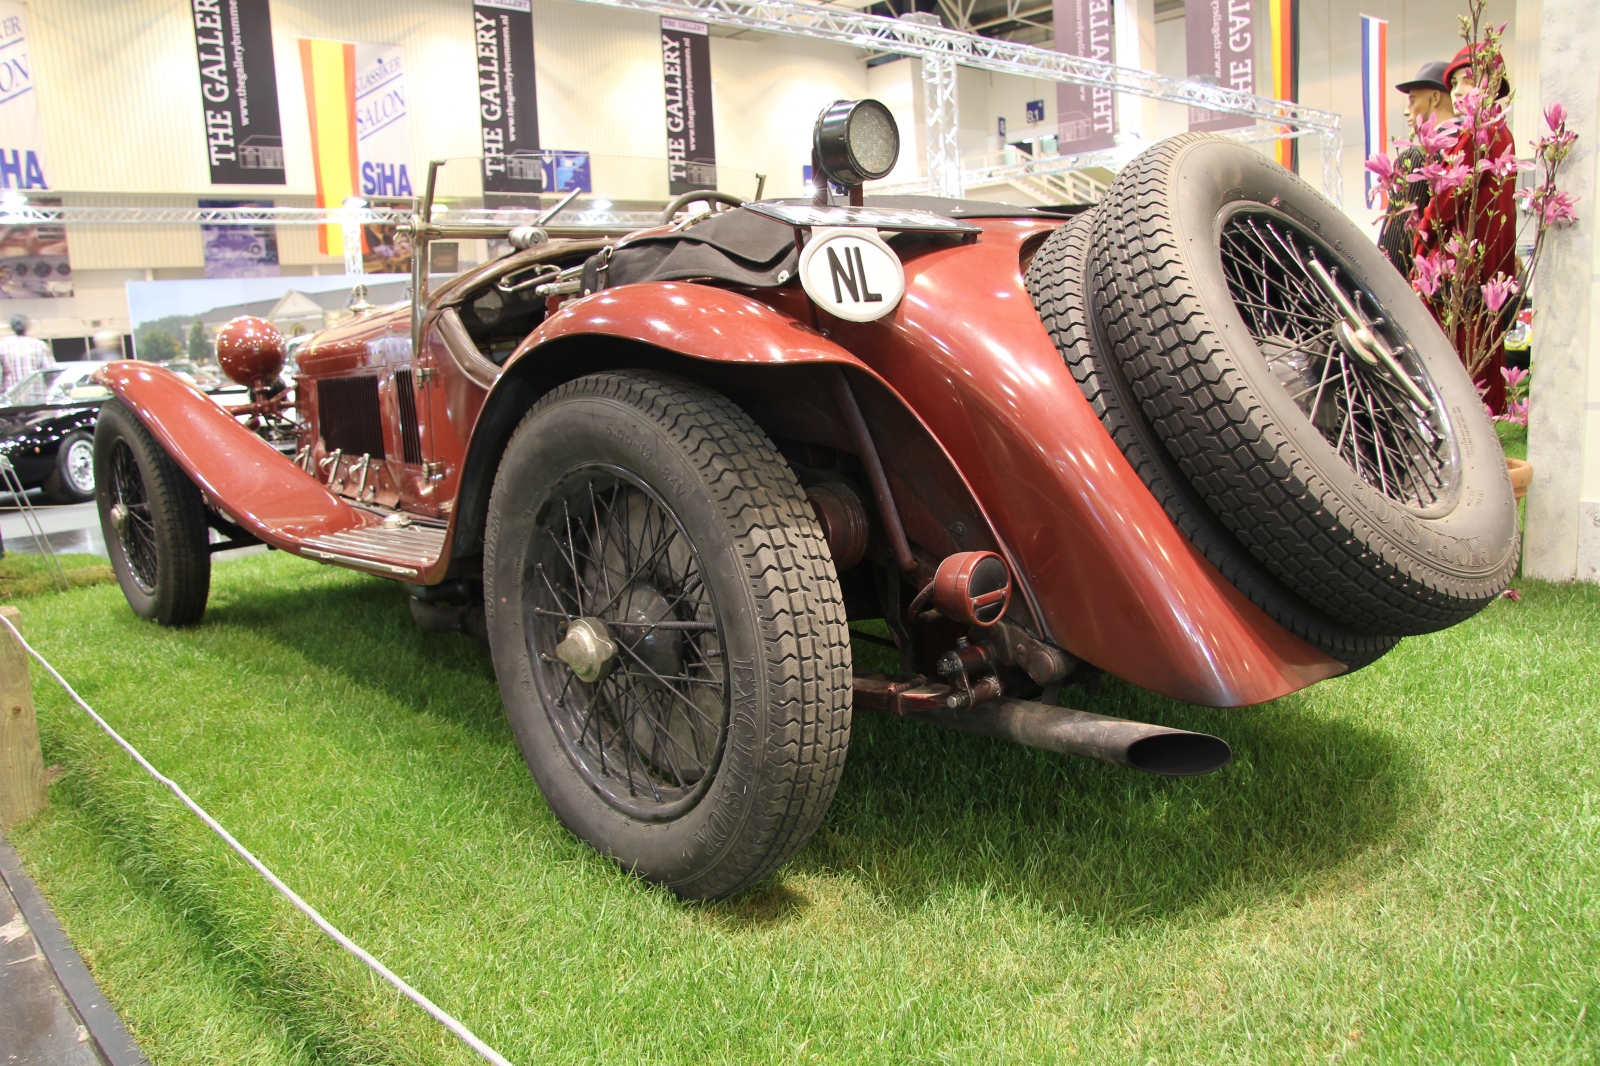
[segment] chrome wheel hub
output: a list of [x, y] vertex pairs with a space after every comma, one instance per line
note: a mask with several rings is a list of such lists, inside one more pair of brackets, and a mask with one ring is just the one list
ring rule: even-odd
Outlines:
[[608, 672], [616, 657], [617, 647], [604, 623], [594, 617], [578, 618], [569, 624], [564, 638], [555, 648], [555, 655], [567, 665], [578, 679], [587, 683], [593, 683], [601, 679]]

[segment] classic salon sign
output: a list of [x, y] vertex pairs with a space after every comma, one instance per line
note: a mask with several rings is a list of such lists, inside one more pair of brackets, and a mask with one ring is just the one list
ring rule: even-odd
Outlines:
[[903, 297], [905, 289], [904, 271], [899, 258], [873, 229], [841, 228], [815, 229], [798, 262], [802, 287], [819, 307], [838, 318], [855, 322], [874, 321], [891, 313]]
[[268, 0], [190, 0], [198, 63], [211, 184], [286, 185]]

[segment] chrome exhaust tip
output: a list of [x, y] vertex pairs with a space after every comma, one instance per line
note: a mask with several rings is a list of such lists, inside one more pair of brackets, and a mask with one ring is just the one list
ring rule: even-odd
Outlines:
[[1208, 774], [1226, 766], [1232, 759], [1231, 747], [1218, 737], [1100, 715], [1018, 699], [1002, 698], [964, 710], [937, 709], [914, 715], [952, 728], [1170, 777], [1184, 777]]

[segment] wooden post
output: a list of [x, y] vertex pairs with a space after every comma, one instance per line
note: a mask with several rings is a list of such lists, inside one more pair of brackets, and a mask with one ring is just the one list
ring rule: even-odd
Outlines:
[[[30, 819], [47, 805], [46, 779], [31, 689], [28, 656], [10, 630], [0, 624], [0, 831]], [[7, 605], [0, 612], [20, 629], [20, 611]]]

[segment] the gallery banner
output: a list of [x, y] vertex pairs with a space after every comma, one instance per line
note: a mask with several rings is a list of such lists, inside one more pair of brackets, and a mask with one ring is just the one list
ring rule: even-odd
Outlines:
[[536, 195], [543, 191], [542, 157], [540, 153], [536, 102], [534, 44], [531, 0], [473, 0], [473, 13], [482, 155], [482, 180], [485, 194]]
[[[1058, 82], [1057, 99], [1059, 151], [1064, 155], [1113, 147], [1116, 130], [1114, 94], [1106, 88]], [[1108, 63], [1114, 62], [1114, 21], [1113, 0], [1054, 0], [1055, 50]]]
[[693, 190], [716, 188], [716, 160], [713, 115], [709, 30], [706, 24], [663, 16], [660, 21], [665, 93], [669, 189], [672, 196]]
[[[1256, 22], [1254, 10], [1258, 0], [1187, 0], [1185, 11], [1188, 79], [1248, 93], [1255, 93]], [[1253, 125], [1253, 117], [1190, 107], [1188, 128], [1192, 131], [1217, 131]]]
[[46, 173], [30, 39], [27, 32], [27, 8], [16, 0], [0, 0], [0, 189], [42, 190], [50, 188]]
[[407, 106], [406, 80], [402, 45], [357, 43], [354, 52], [354, 77], [352, 89], [355, 109], [361, 195], [368, 197], [410, 197], [415, 194], [410, 169], [411, 148]]
[[[205, 277], [210, 279], [233, 278], [276, 277], [280, 275], [276, 228], [271, 222], [252, 225], [201, 225], [201, 239]], [[201, 209], [216, 208], [272, 208], [273, 200], [240, 200], [200, 199], [197, 204]]]
[[286, 185], [286, 180], [271, 31], [269, 0], [188, 0], [197, 50], [203, 114], [212, 184]]

